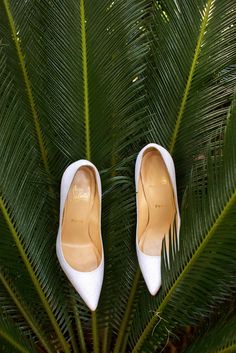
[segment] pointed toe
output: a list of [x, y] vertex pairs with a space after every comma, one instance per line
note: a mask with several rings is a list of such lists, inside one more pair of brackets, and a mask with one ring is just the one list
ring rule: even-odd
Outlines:
[[137, 250], [139, 263], [141, 271], [149, 291], [152, 296], [156, 295], [159, 290], [161, 286], [161, 256], [153, 256], [147, 255], [143, 253], [138, 249]]
[[85, 300], [84, 298], [84, 300], [88, 307], [91, 311], [96, 311], [98, 305], [99, 297], [98, 295], [95, 299], [95, 297], [90, 297]]
[[65, 259], [64, 259], [60, 245], [57, 244], [57, 252], [60, 264], [65, 274], [77, 292], [84, 301], [91, 311], [95, 311], [98, 305], [102, 287], [104, 274], [104, 257], [102, 254], [102, 258], [100, 264], [97, 269], [89, 272], [83, 272], [77, 271], [69, 266]]
[[87, 305], [91, 311], [95, 311], [98, 305], [99, 300], [103, 281], [104, 267], [104, 261], [103, 259], [99, 267], [95, 270], [91, 272], [81, 273], [75, 273], [75, 277], [70, 279], [71, 282], [78, 293]]
[[161, 272], [157, 271], [157, 273], [152, 277], [147, 275], [145, 279], [148, 289], [151, 295], [155, 296], [159, 290], [161, 286]]

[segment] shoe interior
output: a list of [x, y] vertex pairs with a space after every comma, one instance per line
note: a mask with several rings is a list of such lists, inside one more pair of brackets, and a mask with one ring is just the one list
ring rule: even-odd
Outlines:
[[62, 225], [62, 249], [64, 257], [71, 267], [78, 271], [87, 272], [95, 270], [99, 265], [101, 261], [101, 255], [102, 251], [101, 247], [100, 230], [100, 203], [95, 174], [92, 168], [84, 165], [83, 167], [79, 168], [74, 177], [69, 190], [65, 204]]
[[148, 149], [144, 154], [142, 160], [138, 185], [138, 195], [137, 199], [138, 205], [138, 215], [137, 219], [138, 223], [138, 238], [140, 250], [146, 254], [156, 256], [161, 255], [162, 242], [165, 235], [167, 235], [166, 239], [168, 248], [168, 235], [174, 221], [176, 213], [176, 208], [173, 187], [165, 164], [159, 151], [155, 149]]

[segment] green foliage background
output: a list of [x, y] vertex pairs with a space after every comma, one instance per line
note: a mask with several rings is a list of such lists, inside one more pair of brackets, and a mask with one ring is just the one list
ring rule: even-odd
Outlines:
[[[80, 352], [149, 353], [169, 351], [173, 352], [222, 353], [236, 352], [236, 313], [234, 300], [236, 285], [236, 146], [235, 142], [236, 122], [236, 0], [112, 0], [0, 0], [0, 265], [0, 352]], [[90, 312], [62, 273], [55, 255], [55, 244], [58, 224], [59, 188], [62, 173], [70, 163], [81, 158], [90, 159], [98, 168], [102, 176], [103, 194], [102, 229], [105, 253], [105, 277], [99, 306], [95, 313]], [[162, 288], [154, 298], [150, 296], [138, 269], [134, 245], [136, 219], [134, 181], [134, 164], [137, 153], [147, 142], [156, 142], [169, 150], [175, 161], [182, 221], [179, 252], [173, 242], [170, 251], [170, 267], [163, 253]], [[186, 333], [193, 327], [191, 339], [186, 339]]]

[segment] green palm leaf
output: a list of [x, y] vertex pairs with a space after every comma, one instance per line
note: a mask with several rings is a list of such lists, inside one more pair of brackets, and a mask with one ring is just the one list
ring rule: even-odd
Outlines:
[[148, 90], [150, 97], [151, 112], [153, 116], [151, 120], [152, 128], [150, 137], [166, 146], [174, 156], [177, 169], [178, 183], [182, 191], [186, 184], [186, 177], [191, 169], [193, 159], [204, 150], [204, 145], [209, 143], [209, 135], [213, 137], [218, 135], [218, 128], [225, 124], [224, 117], [227, 110], [235, 84], [235, 70], [234, 39], [235, 33], [233, 25], [234, 21], [233, 1], [210, 1], [180, 2], [172, 2], [166, 6], [167, 19], [162, 17], [162, 12], [157, 8], [154, 13], [154, 23], [153, 62], [150, 66], [150, 74], [148, 82]]
[[[139, 13], [142, 3], [131, 2], [123, 7], [110, 7], [110, 2], [97, 3], [92, 7], [71, 1], [67, 7], [57, 2], [12, 3], [4, 1], [1, 4], [1, 32], [3, 44], [4, 61], [2, 77], [8, 76], [7, 82], [0, 87], [4, 93], [1, 109], [2, 113], [3, 137], [1, 161], [7, 167], [2, 170], [1, 180], [3, 229], [12, 235], [4, 238], [1, 259], [14, 240], [27, 271], [22, 270], [22, 261], [18, 271], [30, 277], [29, 287], [34, 291], [33, 301], [38, 304], [37, 293], [42, 301], [42, 312], [46, 311], [45, 331], [50, 330], [50, 321], [58, 336], [64, 351], [68, 349], [64, 339], [70, 332], [70, 314], [78, 330], [80, 345], [84, 346], [81, 324], [88, 335], [90, 329], [87, 309], [75, 306], [77, 299], [74, 293], [70, 302], [65, 299], [68, 292], [68, 284], [62, 285], [52, 245], [55, 241], [56, 221], [52, 224], [54, 204], [52, 197], [64, 167], [72, 160], [90, 156], [99, 168], [110, 167], [113, 160], [123, 153], [131, 143], [137, 140], [136, 134], [127, 145], [126, 137], [121, 133], [123, 126], [132, 131], [140, 130], [141, 123], [137, 124], [135, 119], [143, 114], [140, 79], [130, 90], [130, 85], [137, 74], [141, 75], [145, 67], [143, 60], [145, 48], [142, 44], [141, 32], [135, 20], [143, 15]], [[94, 348], [98, 351], [97, 317], [92, 315]], [[111, 301], [107, 298], [102, 305], [101, 318], [105, 312], [107, 318], [113, 309]], [[7, 270], [10, 281], [14, 284], [13, 273], [17, 271], [16, 265], [9, 273], [11, 260], [8, 256], [3, 266]], [[116, 282], [114, 278], [110, 278], [104, 285], [104, 291]], [[125, 30], [131, 20], [135, 22], [132, 31], [127, 34]], [[27, 294], [22, 290], [19, 297], [26, 303]], [[106, 55], [97, 49], [101, 44], [102, 39]], [[114, 28], [110, 28], [110, 17], [115, 19]], [[16, 193], [19, 208], [13, 208]], [[106, 92], [107, 96], [101, 95], [102, 90]], [[116, 142], [111, 149], [111, 140]], [[136, 41], [130, 41], [135, 34]], [[110, 205], [107, 209], [108, 221]], [[107, 229], [106, 222], [102, 228]], [[115, 44], [111, 45], [111, 37]], [[11, 135], [14, 127], [15, 135]], [[55, 279], [55, 270], [58, 275]]]
[[[133, 333], [135, 345], [133, 353], [142, 349], [152, 352], [155, 347], [162, 345], [176, 325], [186, 325], [192, 323], [211, 312], [213, 306], [222, 301], [230, 291], [231, 281], [234, 277], [235, 258], [233, 254], [236, 204], [236, 188], [235, 173], [236, 153], [234, 141], [234, 131], [236, 122], [235, 115], [235, 99], [229, 112], [223, 157], [223, 162], [219, 163], [217, 156], [214, 169], [209, 159], [207, 188], [201, 187], [201, 193], [197, 190], [193, 190], [182, 211], [183, 220], [181, 237], [180, 250], [175, 256], [174, 260], [169, 269], [166, 261], [163, 271], [163, 287], [160, 296], [152, 304], [148, 311], [154, 311], [137, 341], [138, 328], [136, 323]], [[142, 325], [150, 314], [143, 317]], [[139, 304], [144, 306], [144, 296]], [[149, 335], [154, 329], [151, 340]], [[191, 201], [191, 210], [188, 206]], [[222, 268], [221, 262], [225, 262]], [[217, 297], [213, 296], [217, 291]], [[145, 341], [148, 336], [148, 342]], [[227, 192], [223, 193], [226, 188]]]
[[36, 346], [29, 340], [24, 336], [20, 328], [15, 325], [10, 319], [9, 317], [4, 317], [2, 313], [1, 312], [0, 323], [0, 327], [1, 347], [1, 351], [4, 352], [18, 352], [25, 353], [36, 352]]
[[[0, 160], [1, 228], [0, 247], [0, 299], [4, 314], [1, 322], [3, 346], [5, 350], [33, 351], [30, 345], [40, 351], [76, 352], [154, 352], [156, 348], [162, 349], [178, 330], [206, 316], [229, 295], [234, 277], [235, 260], [233, 255], [235, 218], [235, 148], [233, 140], [235, 104], [232, 100], [235, 84], [235, 5], [233, 0], [168, 1], [170, 2], [137, 0], [117, 1], [78, 1], [36, 0], [26, 1], [0, 0]], [[68, 164], [81, 158], [91, 159], [101, 173], [103, 189], [102, 231], [105, 251], [105, 277], [98, 310], [91, 314], [60, 269], [55, 254], [55, 244], [58, 223], [59, 185], [62, 173]], [[138, 271], [134, 243], [136, 217], [134, 182], [134, 158], [144, 144], [153, 141], [163, 145], [173, 153], [177, 172], [179, 199], [183, 201], [180, 250], [176, 251], [174, 243], [171, 248], [171, 264], [169, 269], [166, 262], [165, 246], [163, 250], [163, 284], [161, 292], [154, 298], [150, 297]], [[224, 130], [228, 125], [223, 148]]]
[[[49, 297], [53, 297], [53, 273], [52, 269], [45, 272], [45, 268], [38, 269], [40, 261], [45, 264], [49, 261], [45, 259], [45, 239], [42, 243], [42, 233], [48, 230], [49, 218], [44, 216], [43, 222], [40, 213], [44, 211], [47, 203], [46, 192], [48, 186], [45, 182], [45, 177], [40, 165], [40, 154], [34, 152], [34, 146], [35, 126], [26, 118], [31, 118], [27, 104], [21, 104], [21, 94], [28, 91], [24, 89], [21, 93], [16, 87], [16, 83], [13, 79], [23, 80], [24, 74], [20, 71], [18, 78], [14, 72], [18, 66], [18, 51], [15, 52], [13, 57], [7, 56], [5, 51], [14, 46], [14, 40], [7, 42], [7, 36], [2, 39], [3, 45], [1, 51], [2, 56], [1, 74], [2, 80], [1, 111], [3, 118], [1, 121], [1, 131], [2, 135], [1, 146], [1, 160], [2, 164], [1, 175], [1, 213], [11, 234], [7, 241], [13, 240], [26, 267], [34, 287], [38, 294], [44, 308], [66, 351], [68, 348], [58, 324], [60, 320], [59, 317], [55, 318], [53, 310], [50, 306], [50, 301]], [[59, 277], [56, 286], [54, 285], [54, 296], [56, 300], [58, 294], [55, 294], [61, 286]], [[12, 206], [16, 201], [19, 206], [19, 212], [14, 207], [14, 214], [12, 211]], [[11, 32], [7, 32], [8, 28], [4, 28], [4, 33], [11, 37]], [[49, 288], [46, 295], [42, 288]], [[43, 199], [39, 194], [39, 185], [42, 193]], [[45, 285], [49, 280], [51, 285], [47, 287]], [[16, 57], [15, 66], [12, 58]], [[6, 58], [11, 58], [11, 65]], [[5, 15], [4, 20], [10, 20]], [[39, 172], [35, 178], [35, 171]], [[60, 316], [64, 314], [60, 310]], [[0, 250], [4, 252], [4, 247]], [[34, 242], [31, 242], [33, 236]], [[6, 11], [10, 11], [8, 7]], [[9, 148], [11, 151], [9, 155]]]
[[[148, 76], [146, 82], [150, 113], [150, 134], [147, 138], [147, 142], [154, 141], [167, 147], [174, 153], [180, 202], [193, 165], [198, 165], [203, 173], [201, 166], [205, 153], [206, 147], [209, 143], [209, 134], [212, 141], [219, 138], [219, 130], [225, 124], [227, 113], [227, 108], [230, 101], [235, 83], [235, 68], [233, 64], [235, 60], [233, 39], [235, 35], [233, 24], [233, 1], [217, 2], [203, 1], [179, 3], [174, 1], [162, 8], [158, 3], [153, 12], [154, 22], [152, 28], [153, 37], [151, 49], [151, 57], [148, 63]], [[135, 289], [135, 284], [129, 292], [132, 294]], [[136, 276], [140, 276], [138, 271]], [[229, 17], [231, 22], [229, 26]]]
[[235, 331], [236, 333], [235, 326], [236, 324], [234, 316], [226, 321], [220, 322], [216, 324], [210, 329], [200, 338], [195, 341], [192, 345], [183, 352], [195, 353], [193, 352], [220, 353], [228, 353], [235, 352], [236, 348], [236, 338]]
[[[34, 317], [32, 317], [31, 313], [29, 313], [27, 307], [26, 309], [24, 304], [20, 301], [15, 289], [13, 289], [9, 280], [5, 274], [4, 273], [0, 273], [0, 280], [6, 292], [1, 295], [2, 301], [2, 308], [8, 308], [5, 310], [9, 311], [10, 306], [11, 308], [11, 316], [13, 313], [14, 307], [12, 304], [14, 303], [17, 308], [29, 326], [42, 344], [45, 348], [47, 352], [52, 353], [50, 352], [55, 352], [52, 347], [51, 348], [49, 341], [50, 343], [49, 337], [46, 338], [44, 333], [38, 323], [35, 323]], [[19, 313], [15, 313], [14, 317], [16, 321], [16, 316], [18, 323], [20, 320], [19, 315], [16, 315]], [[11, 298], [12, 303], [9, 303], [8, 295], [10, 299]], [[7, 303], [6, 302], [6, 298], [7, 300], [8, 298]]]

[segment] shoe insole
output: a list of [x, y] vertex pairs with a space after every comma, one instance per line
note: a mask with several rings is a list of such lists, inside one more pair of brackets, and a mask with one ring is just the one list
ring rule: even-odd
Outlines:
[[99, 198], [95, 176], [92, 168], [85, 166], [78, 169], [73, 179], [65, 202], [62, 226], [62, 248], [64, 257], [71, 267], [78, 271], [87, 272], [91, 271], [97, 268], [101, 260], [100, 222], [99, 209]]
[[168, 172], [164, 162], [159, 151], [151, 149], [144, 154], [142, 160], [138, 189], [138, 236], [140, 249], [146, 254], [156, 256], [161, 255], [162, 241], [165, 235], [167, 235], [166, 239], [168, 247], [168, 234], [173, 224], [176, 212], [174, 193]]

